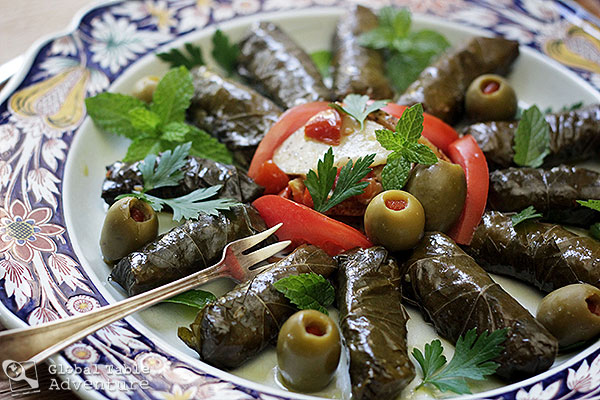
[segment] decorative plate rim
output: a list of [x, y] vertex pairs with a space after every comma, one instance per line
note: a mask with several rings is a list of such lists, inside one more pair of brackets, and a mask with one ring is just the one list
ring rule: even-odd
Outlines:
[[[96, 2], [85, 7], [78, 11], [73, 18], [66, 29], [60, 31], [52, 34], [46, 35], [35, 41], [26, 53], [23, 64], [18, 73], [14, 75], [0, 93], [0, 129], [3, 125], [8, 123], [8, 116], [4, 120], [1, 113], [8, 114], [8, 108], [7, 104], [12, 96], [16, 94], [19, 86], [23, 84], [34, 68], [40, 64], [38, 57], [43, 57], [42, 52], [49, 44], [54, 42], [61, 38], [70, 36], [76, 33], [82, 29], [85, 19], [95, 12], [104, 9], [109, 10], [112, 6], [123, 5], [127, 2], [123, 0], [110, 0], [104, 1]], [[525, 392], [525, 395], [533, 394], [534, 390], [543, 380], [555, 377], [561, 372], [565, 372], [570, 367], [579, 363], [579, 369], [577, 373], [582, 370], [582, 363], [587, 364], [587, 358], [592, 354], [597, 352], [600, 348], [600, 341], [599, 341], [564, 363], [541, 374], [523, 381], [474, 395], [459, 397], [466, 399], [480, 398], [482, 394], [490, 396], [507, 395], [507, 398], [528, 398], [518, 395], [517, 390], [529, 386], [529, 392]], [[241, 398], [261, 398], [265, 399], [280, 398], [289, 398], [289, 396], [294, 396], [294, 398], [316, 398], [314, 396], [294, 394], [275, 388], [268, 387], [262, 384], [251, 382], [245, 379], [234, 376], [234, 381], [242, 381], [241, 384], [236, 383], [234, 388], [226, 385], [219, 389], [215, 389], [222, 395], [226, 391], [232, 395], [238, 395]], [[20, 318], [12, 311], [8, 307], [4, 300], [10, 301], [10, 296], [0, 297], [0, 320], [5, 326], [15, 328], [29, 325], [24, 320]], [[201, 369], [196, 366], [191, 366], [184, 364], [172, 366], [173, 370], [179, 368], [185, 369], [190, 373], [200, 374], [207, 382], [218, 383], [228, 383], [219, 378], [215, 378], [218, 382], [211, 382], [212, 375], [219, 375], [224, 374], [232, 375], [208, 365], [204, 364]], [[148, 341], [150, 345], [155, 344], [157, 348], [169, 349], [170, 354], [175, 353], [174, 361], [169, 360], [161, 355], [165, 363], [174, 364], [179, 358], [184, 360], [192, 357], [176, 349], [170, 348], [162, 338], [154, 337], [152, 341]], [[563, 71], [585, 83], [588, 89], [593, 90], [599, 97], [598, 88], [600, 84], [600, 77], [595, 89], [590, 79], [578, 71], [560, 64], [555, 60], [551, 60], [555, 67], [560, 66]], [[305, 5], [295, 8], [305, 11], [310, 7], [317, 5], [322, 9], [326, 7], [331, 7], [349, 4], [338, 0], [324, 0], [327, 4], [322, 1], [307, 0]], [[558, 396], [561, 385], [556, 386], [552, 393], [548, 391], [555, 383], [562, 382], [558, 380], [544, 389], [541, 385], [536, 391], [539, 395], [538, 397], [549, 399]], [[172, 46], [174, 42], [181, 40], [183, 36], [190, 34], [193, 31], [189, 31], [175, 34], [164, 42], [160, 42], [149, 51], [168, 46]], [[149, 52], [139, 53], [119, 71], [113, 79], [109, 79], [109, 85], [111, 85], [133, 64], [141, 58], [146, 56]], [[57, 365], [62, 365], [67, 368], [73, 368], [67, 359], [64, 352], [59, 355], [52, 357], [51, 362]], [[105, 398], [106, 394], [96, 390], [84, 391], [75, 392], [80, 396], [87, 398]], [[247, 16], [270, 13], [268, 10], [261, 9], [269, 0], [254, 0], [260, 8]], [[137, 333], [145, 330], [139, 321], [127, 319], [127, 326], [131, 326]], [[75, 382], [84, 382], [84, 380], [79, 374], [60, 374], [59, 376], [64, 379], [74, 379]], [[487, 0], [454, 0], [463, 3], [485, 4]], [[94, 285], [97, 293], [101, 294], [103, 298], [107, 291], [100, 285]], [[231, 1], [223, 1], [215, 0], [214, 4], [222, 6], [226, 6], [232, 3]], [[86, 278], [94, 284], [99, 282], [99, 277], [91, 275]], [[218, 23], [213, 20], [200, 29], [209, 29]], [[72, 131], [72, 136], [82, 126], [84, 119], [82, 119]], [[224, 21], [233, 21], [245, 16], [238, 14]], [[579, 17], [584, 14], [584, 20], [595, 20], [579, 10]], [[159, 398], [158, 390], [153, 390], [152, 394], [147, 396]], [[528, 46], [536, 49], [535, 55], [544, 57], [536, 46]], [[145, 3], [159, 4], [163, 0], [149, 0]], [[589, 396], [592, 392], [581, 392], [576, 390], [577, 394]], [[67, 162], [68, 156], [61, 160], [63, 167]], [[565, 6], [565, 3], [558, 0], [553, 3]], [[0, 194], [4, 194], [4, 186], [0, 185]], [[523, 0], [526, 2], [534, 3], [540, 0]], [[181, 387], [175, 385], [169, 389], [176, 390], [175, 386], [181, 391]], [[515, 7], [520, 4], [520, 0], [514, 0]], [[35, 81], [29, 86], [34, 86], [42, 81]], [[82, 64], [81, 68], [88, 68], [88, 64]], [[145, 354], [141, 350], [135, 357]], [[0, 260], [2, 262], [7, 261], [6, 254], [4, 259]], [[594, 362], [600, 363], [600, 356]], [[136, 392], [133, 392], [133, 398], [137, 398]], [[64, 178], [64, 170], [59, 177]], [[264, 393], [259, 392], [251, 387], [257, 388]], [[53, 77], [55, 75], [49, 74], [47, 78]], [[82, 344], [82, 346], [92, 347], [87, 344]], [[68, 243], [72, 246], [71, 241], [67, 240]], [[452, 23], [457, 23], [457, 21], [452, 20]], [[478, 29], [484, 29], [481, 27], [475, 27]], [[590, 373], [593, 367], [589, 367]], [[571, 369], [568, 376], [571, 377], [571, 373]], [[24, 135], [28, 132], [23, 130]], [[559, 20], [563, 17], [561, 13]], [[486, 32], [490, 33], [490, 28]], [[70, 142], [74, 138], [71, 136]], [[63, 202], [59, 200], [59, 205]], [[64, 224], [64, 214], [62, 220]], [[61, 195], [62, 191], [57, 194]], [[546, 56], [546, 60], [550, 59]], [[37, 201], [38, 204], [43, 203]], [[585, 374], [584, 370], [581, 374]]]

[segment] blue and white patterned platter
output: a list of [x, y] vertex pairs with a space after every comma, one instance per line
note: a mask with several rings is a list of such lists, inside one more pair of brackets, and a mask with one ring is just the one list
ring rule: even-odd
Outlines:
[[[207, 36], [216, 25], [239, 36], [251, 21], [265, 17], [296, 23], [296, 30], [305, 17], [307, 38], [320, 38], [318, 22], [336, 17], [350, 2], [339, 0], [150, 0], [109, 2], [79, 13], [70, 32], [40, 42], [29, 52], [25, 67], [0, 94], [0, 320], [7, 327], [32, 325], [92, 310], [121, 296], [106, 279], [106, 266], [102, 264], [96, 244], [100, 225], [93, 215], [86, 221], [87, 210], [100, 204], [100, 186], [105, 160], [99, 155], [108, 147], [125, 143], [118, 139], [95, 135], [90, 121], [85, 121], [84, 98], [105, 90], [126, 88], [140, 74], [165, 71], [152, 54], [159, 49]], [[168, 327], [174, 334], [164, 338], [146, 323], [155, 315], [150, 312], [146, 317], [118, 322], [77, 343], [51, 360], [69, 381], [83, 383], [81, 397], [121, 399], [272, 399], [309, 398], [248, 381], [205, 365], [175, 344], [174, 326]], [[429, 26], [445, 26], [452, 31], [463, 29], [464, 36], [480, 31], [521, 41], [528, 59], [561, 71], [562, 88], [576, 86], [573, 93], [561, 91], [562, 105], [583, 96], [588, 102], [600, 100], [600, 29], [596, 20], [569, 3], [541, 0], [367, 0], [362, 3], [371, 7], [390, 5], [411, 7], [417, 21]], [[492, 399], [600, 399], [600, 342], [544, 374], [526, 381], [472, 396]], [[92, 190], [94, 201], [91, 205], [81, 193]], [[116, 152], [110, 162], [120, 157]], [[320, 48], [327, 46], [321, 38]]]

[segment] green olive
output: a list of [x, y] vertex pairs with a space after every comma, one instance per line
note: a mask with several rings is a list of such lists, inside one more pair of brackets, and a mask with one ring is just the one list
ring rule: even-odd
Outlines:
[[536, 318], [547, 328], [549, 332], [557, 338], [561, 347], [566, 346], [593, 338], [600, 334], [600, 289], [588, 284], [572, 284], [553, 291], [544, 298], [538, 308]]
[[464, 172], [461, 166], [440, 159], [436, 164], [428, 166], [416, 165], [404, 189], [415, 196], [420, 202], [425, 212], [425, 230], [446, 232], [460, 216], [463, 209], [466, 196], [466, 181]]
[[389, 190], [381, 193], [372, 199], [365, 212], [364, 219], [365, 230], [368, 237], [374, 244], [382, 245], [391, 251], [407, 250], [415, 246], [423, 236], [425, 221], [425, 212], [419, 200], [410, 193], [399, 190]]
[[143, 201], [133, 197], [125, 197], [114, 203], [109, 209], [105, 218], [100, 240], [100, 245], [102, 253], [106, 262], [111, 263], [122, 258], [153, 240], [157, 237], [158, 229], [158, 220], [155, 212], [149, 204]]
[[337, 368], [341, 352], [341, 341], [338, 327], [330, 317], [316, 310], [302, 310], [291, 316], [282, 326], [278, 336], [277, 345], [277, 355], [279, 371], [284, 384], [294, 390], [309, 392], [320, 390], [329, 384]]
[[517, 111], [517, 98], [514, 90], [502, 76], [490, 74], [478, 76], [470, 85], [466, 94], [465, 105], [468, 116], [477, 121], [486, 121], [509, 120], [513, 119]]
[[154, 92], [157, 86], [160, 79], [158, 76], [150, 75], [144, 77], [140, 79], [135, 83], [132, 95], [137, 98], [149, 104], [152, 101]]

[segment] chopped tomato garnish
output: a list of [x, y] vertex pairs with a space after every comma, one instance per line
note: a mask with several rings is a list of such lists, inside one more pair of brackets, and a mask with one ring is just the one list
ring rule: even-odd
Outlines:
[[339, 114], [335, 109], [330, 109], [321, 112], [311, 118], [305, 126], [305, 135], [310, 138], [330, 145], [339, 145], [341, 140], [341, 126], [342, 122]]
[[280, 192], [287, 186], [289, 179], [287, 175], [271, 160], [266, 160], [260, 167], [254, 179], [255, 182], [265, 188], [264, 194], [275, 194]]

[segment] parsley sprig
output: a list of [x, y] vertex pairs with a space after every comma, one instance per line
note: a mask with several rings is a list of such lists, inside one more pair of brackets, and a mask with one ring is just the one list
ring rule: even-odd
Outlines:
[[145, 159], [138, 164], [144, 181], [143, 189], [129, 194], [119, 195], [117, 199], [125, 197], [135, 197], [150, 204], [155, 211], [162, 211], [166, 205], [173, 210], [173, 220], [178, 221], [185, 219], [197, 218], [200, 213], [204, 213], [215, 216], [219, 210], [227, 210], [239, 203], [230, 199], [215, 199], [209, 200], [219, 192], [221, 185], [217, 185], [206, 188], [200, 188], [186, 195], [169, 199], [163, 199], [146, 193], [157, 188], [177, 185], [183, 177], [183, 173], [181, 169], [186, 163], [192, 144], [188, 142], [178, 146], [173, 150], [168, 150], [163, 153], [160, 158], [152, 154], [147, 155]]
[[343, 104], [335, 103], [331, 103], [330, 106], [342, 113], [346, 113], [355, 119], [360, 125], [361, 132], [364, 128], [364, 121], [369, 114], [386, 106], [388, 102], [387, 100], [382, 100], [374, 101], [369, 105], [369, 97], [365, 95], [349, 94], [343, 100]]
[[424, 355], [418, 348], [413, 348], [412, 354], [419, 364], [423, 372], [423, 380], [417, 389], [427, 385], [432, 385], [442, 392], [449, 391], [459, 394], [471, 394], [466, 379], [477, 380], [482, 380], [496, 371], [499, 365], [491, 360], [498, 356], [503, 349], [502, 343], [507, 339], [507, 329], [494, 330], [490, 335], [487, 331], [478, 336], [475, 329], [471, 329], [457, 340], [454, 356], [448, 364], [446, 358], [443, 354], [443, 349], [441, 342], [437, 339], [426, 345]]
[[148, 105], [136, 98], [122, 94], [106, 92], [86, 99], [87, 111], [97, 127], [103, 130], [124, 136], [132, 140], [124, 159], [125, 163], [140, 160], [150, 154], [156, 154], [162, 151], [171, 150], [182, 143], [191, 142], [190, 154], [226, 163], [232, 163], [232, 156], [224, 145], [204, 131], [185, 122], [185, 112], [190, 105], [194, 90], [191, 75], [185, 67], [178, 67], [168, 71], [158, 84], [154, 93], [152, 103]]
[[382, 171], [382, 185], [384, 190], [401, 189], [405, 185], [410, 173], [411, 167], [411, 163], [419, 163], [425, 165], [431, 165], [436, 163], [438, 159], [434, 152], [426, 145], [419, 143], [423, 129], [423, 109], [421, 104], [418, 103], [404, 111], [397, 124], [395, 132], [388, 129], [375, 130], [377, 141], [386, 149], [393, 152], [388, 156], [386, 165]]
[[184, 44], [185, 52], [183, 52], [177, 49], [172, 49], [168, 52], [158, 53], [157, 57], [166, 62], [172, 67], [184, 66], [188, 69], [192, 69], [193, 67], [205, 64], [201, 47], [189, 42]]
[[441, 33], [430, 30], [411, 31], [411, 13], [406, 9], [399, 9], [392, 7], [383, 7], [379, 13], [378, 20], [378, 27], [360, 36], [359, 43], [364, 46], [384, 51], [387, 73], [396, 90], [401, 93], [418, 77], [422, 70], [430, 64], [433, 58], [449, 47], [449, 43]]
[[536, 212], [535, 208], [533, 206], [529, 206], [518, 213], [514, 215], [511, 216], [511, 219], [513, 227], [514, 227], [523, 222], [527, 220], [532, 219], [539, 218], [543, 216], [541, 213]]
[[[213, 46], [211, 54], [216, 63], [230, 76], [234, 74], [237, 63], [237, 59], [240, 51], [238, 44], [232, 43], [227, 35], [219, 29], [217, 29], [211, 39]], [[198, 46], [189, 42], [184, 44], [185, 52], [176, 49], [172, 49], [168, 52], [156, 54], [160, 59], [169, 64], [172, 68], [182, 66], [188, 69], [206, 64], [203, 56], [202, 49]]]
[[542, 113], [537, 106], [533, 106], [524, 111], [518, 125], [514, 138], [514, 151], [515, 149], [514, 161], [517, 165], [536, 168], [542, 165], [544, 159], [550, 152], [550, 128]]
[[369, 166], [374, 162], [375, 154], [371, 154], [361, 158], [357, 159], [354, 164], [351, 159], [344, 165], [340, 171], [336, 185], [336, 178], [338, 170], [334, 165], [334, 160], [333, 149], [330, 147], [322, 159], [318, 161], [317, 168], [317, 172], [310, 170], [306, 177], [305, 184], [312, 198], [315, 210], [323, 213], [350, 197], [361, 194], [368, 185], [368, 182], [360, 182], [369, 172]]
[[335, 293], [334, 287], [324, 277], [313, 272], [303, 274], [295, 275], [283, 278], [274, 283], [274, 287], [300, 309], [312, 309], [317, 310], [327, 315], [328, 314], [327, 307], [333, 304]]
[[592, 199], [588, 200], [577, 200], [577, 203], [585, 207], [598, 211], [600, 211], [600, 200], [595, 199]]

